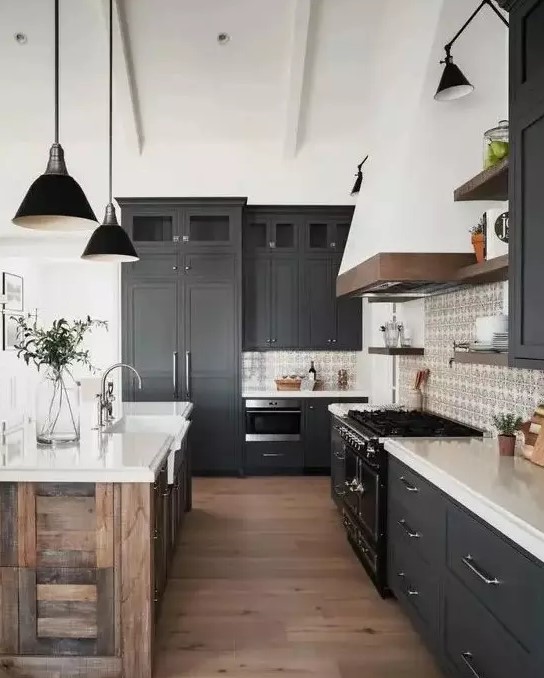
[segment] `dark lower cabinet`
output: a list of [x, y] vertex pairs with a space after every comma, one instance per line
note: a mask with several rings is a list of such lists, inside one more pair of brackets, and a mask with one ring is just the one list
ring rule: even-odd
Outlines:
[[510, 678], [515, 675], [533, 678], [544, 675], [544, 653], [542, 649], [541, 630], [544, 624], [544, 565], [526, 553], [476, 516], [457, 504], [437, 488], [390, 455], [388, 489], [388, 583], [400, 604], [433, 653], [447, 675], [457, 678]]

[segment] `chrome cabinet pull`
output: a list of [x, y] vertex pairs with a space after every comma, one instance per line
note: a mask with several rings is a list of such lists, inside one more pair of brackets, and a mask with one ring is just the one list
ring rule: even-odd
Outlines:
[[461, 559], [464, 565], [482, 581], [487, 585], [498, 585], [501, 583], [497, 578], [491, 577], [483, 570], [477, 564], [470, 554], [469, 554]]
[[408, 537], [413, 538], [419, 538], [422, 536], [417, 532], [413, 531], [407, 524], [405, 519], [402, 519], [398, 521], [398, 523], [403, 529], [408, 536]]
[[409, 492], [419, 492], [419, 488], [418, 488], [410, 483], [409, 482], [404, 476], [400, 476], [399, 480], [404, 485], [406, 490]]
[[186, 389], [186, 396], [189, 401], [191, 396], [190, 382], [191, 360], [191, 351], [186, 351], [185, 355]]
[[174, 399], [177, 399], [178, 395], [178, 352], [174, 350], [173, 355], [173, 364], [172, 368], [173, 374], [173, 381]]
[[476, 670], [472, 662], [473, 657], [472, 653], [468, 652], [462, 652], [461, 657], [463, 661], [471, 673], [474, 678], [484, 678]]
[[270, 458], [271, 457], [281, 457], [285, 455], [282, 453], [262, 453], [262, 456]]

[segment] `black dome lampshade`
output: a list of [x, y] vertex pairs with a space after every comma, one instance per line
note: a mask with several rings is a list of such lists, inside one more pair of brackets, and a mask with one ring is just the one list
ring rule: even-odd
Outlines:
[[109, 202], [106, 207], [104, 219], [102, 223], [93, 233], [81, 257], [85, 260], [115, 263], [127, 263], [137, 261], [139, 257], [127, 232], [119, 225], [113, 200], [112, 186], [113, 174], [113, 1], [109, 0], [109, 122], [108, 155]]
[[55, 0], [55, 140], [50, 150], [49, 160], [45, 172], [34, 181], [28, 190], [12, 222], [21, 227], [45, 231], [73, 231], [88, 230], [96, 226], [97, 219], [80, 185], [68, 173], [64, 158], [64, 151], [59, 142], [59, 0]]
[[444, 69], [438, 88], [434, 97], [436, 101], [450, 101], [461, 98], [469, 94], [474, 90], [474, 86], [469, 82], [460, 69], [453, 61], [451, 55], [448, 55], [443, 63], [445, 64]]
[[133, 244], [126, 231], [119, 225], [113, 203], [109, 203], [106, 208], [106, 212], [103, 222], [93, 233], [82, 255], [82, 259], [89, 260], [118, 263], [125, 263], [137, 261], [139, 258]]

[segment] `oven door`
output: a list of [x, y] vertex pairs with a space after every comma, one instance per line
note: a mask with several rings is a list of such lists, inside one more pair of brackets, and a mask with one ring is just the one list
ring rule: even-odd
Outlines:
[[354, 450], [346, 443], [343, 448], [345, 456], [344, 463], [345, 472], [343, 500], [344, 504], [356, 518], [359, 514], [359, 494], [357, 490], [359, 486], [359, 473], [360, 459]]
[[267, 401], [251, 400], [246, 402], [246, 431], [245, 440], [249, 442], [267, 442], [300, 441], [302, 437], [302, 419], [301, 404], [299, 400], [287, 400]]
[[358, 476], [359, 482], [354, 491], [358, 497], [358, 516], [361, 526], [368, 536], [375, 544], [378, 539], [379, 527], [378, 521], [379, 511], [378, 503], [380, 482], [378, 473], [367, 464], [364, 459], [360, 459]]

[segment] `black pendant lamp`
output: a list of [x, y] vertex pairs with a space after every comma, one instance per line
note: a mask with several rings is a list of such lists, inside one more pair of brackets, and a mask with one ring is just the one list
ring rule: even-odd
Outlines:
[[109, 0], [109, 201], [106, 207], [104, 221], [93, 233], [82, 255], [85, 260], [121, 263], [137, 261], [139, 258], [133, 244], [125, 230], [118, 223], [115, 207], [113, 203], [112, 190], [113, 156], [113, 65], [113, 11], [112, 0]]
[[88, 230], [96, 225], [97, 219], [80, 185], [68, 173], [64, 158], [64, 151], [59, 142], [59, 0], [55, 1], [55, 140], [50, 150], [49, 160], [44, 174], [37, 178], [30, 187], [12, 222], [17, 225], [26, 228], [47, 231], [71, 231]]
[[357, 165], [357, 169], [356, 180], [352, 189], [351, 194], [352, 196], [358, 194], [360, 190], [362, 183], [363, 178], [362, 167], [368, 158], [368, 154], [361, 163]]
[[460, 69], [453, 61], [451, 54], [451, 48], [455, 42], [485, 5], [489, 6], [507, 27], [510, 25], [490, 0], [483, 0], [477, 8], [449, 43], [445, 45], [446, 57], [439, 63], [444, 64], [444, 70], [437, 90], [434, 97], [438, 101], [449, 101], [458, 99], [469, 94], [474, 90], [474, 86], [469, 82]]

